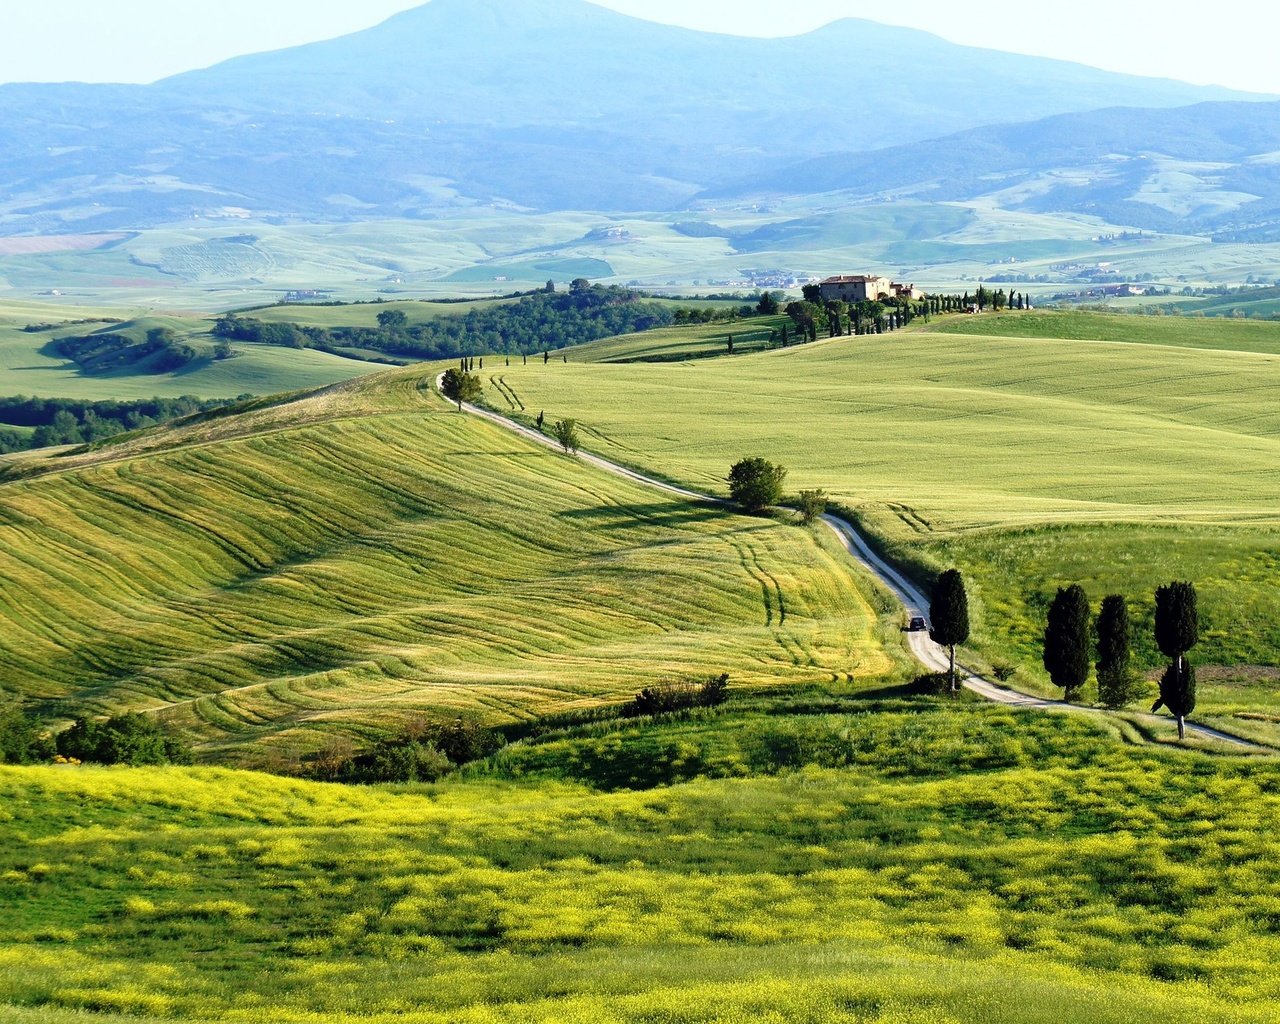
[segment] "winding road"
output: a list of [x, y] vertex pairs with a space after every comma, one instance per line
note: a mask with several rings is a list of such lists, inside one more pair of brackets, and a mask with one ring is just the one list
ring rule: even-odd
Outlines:
[[[918, 587], [876, 553], [853, 525], [841, 517], [826, 513], [821, 519], [841, 541], [848, 553], [890, 590], [910, 617], [927, 617], [929, 601]], [[986, 700], [1008, 706], [1036, 710], [1108, 715], [1106, 711], [1039, 697], [1021, 692], [971, 673], [958, 666], [964, 687]], [[728, 506], [724, 500], [662, 481], [590, 453], [580, 451], [577, 456], [587, 464], [642, 485], [690, 500]], [[919, 662], [931, 671], [947, 671], [950, 664], [946, 650], [932, 641], [927, 632], [908, 632], [908, 647]], [[464, 402], [463, 409], [543, 446], [559, 451], [559, 443], [544, 434], [493, 411]], [[1252, 751], [1274, 753], [1271, 749], [1214, 728], [1187, 722], [1186, 733]], [[1130, 714], [1129, 718], [1160, 726], [1172, 726], [1173, 721], [1153, 714]], [[441, 374], [436, 381], [436, 391], [440, 392]]]

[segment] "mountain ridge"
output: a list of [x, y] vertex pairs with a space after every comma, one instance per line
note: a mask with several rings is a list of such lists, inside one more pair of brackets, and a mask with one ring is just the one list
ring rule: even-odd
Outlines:
[[925, 141], [960, 129], [1088, 109], [1118, 96], [1134, 105], [1169, 107], [1233, 92], [1104, 72], [1064, 62], [959, 46], [920, 30], [847, 18], [801, 36], [761, 39], [694, 31], [633, 18], [581, 0], [434, 0], [361, 32], [299, 47], [242, 57], [145, 86], [0, 85], [0, 235], [136, 229], [220, 215], [228, 209], [273, 222], [316, 222], [428, 216], [445, 206], [498, 204], [533, 210], [663, 211], [681, 208], [700, 193], [807, 160]]

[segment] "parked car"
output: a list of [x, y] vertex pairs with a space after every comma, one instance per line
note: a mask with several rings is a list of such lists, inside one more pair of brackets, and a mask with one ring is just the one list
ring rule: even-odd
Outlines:
[[917, 616], [911, 618], [908, 628], [909, 632], [917, 632], [926, 631], [928, 627], [925, 618]]

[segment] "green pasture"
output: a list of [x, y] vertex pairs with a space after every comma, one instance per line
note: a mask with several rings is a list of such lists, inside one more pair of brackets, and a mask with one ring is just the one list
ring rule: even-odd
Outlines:
[[24, 694], [54, 717], [92, 711], [151, 710], [201, 744], [203, 757], [246, 761], [308, 753], [337, 733], [364, 741], [416, 715], [468, 715], [496, 723], [624, 699], [648, 682], [728, 672], [742, 685], [837, 679], [871, 685], [895, 668], [879, 639], [877, 617], [851, 564], [828, 538], [805, 529], [694, 506], [609, 476], [452, 409], [425, 389], [423, 372], [393, 371], [280, 405], [259, 401], [250, 411], [141, 435], [85, 453], [20, 461], [23, 478], [0, 484], [0, 523], [12, 539], [0, 551], [0, 656], [6, 688]]
[[[95, 400], [170, 397], [192, 394], [206, 398], [235, 397], [245, 393], [264, 394], [326, 385], [371, 372], [376, 367], [361, 361], [311, 350], [282, 349], [263, 345], [235, 343], [235, 358], [214, 362], [210, 320], [188, 316], [144, 314], [130, 315], [131, 311], [81, 310], [73, 307], [0, 302], [0, 394]], [[203, 356], [177, 372], [159, 374], [122, 371], [101, 375], [86, 374], [73, 362], [53, 349], [57, 339], [101, 332], [123, 333], [136, 341], [144, 341], [148, 330], [158, 327], [170, 329]], [[31, 324], [56, 324], [55, 328], [30, 334], [22, 329]], [[75, 324], [75, 320], [96, 319], [92, 323]]]
[[[1045, 609], [1057, 586], [1079, 580], [1098, 602], [1108, 592], [1125, 592], [1146, 617], [1155, 584], [1188, 577], [1200, 585], [1206, 636], [1195, 657], [1210, 664], [1280, 666], [1280, 598], [1274, 585], [1280, 536], [1280, 366], [1269, 352], [1280, 329], [1240, 323], [1222, 351], [1212, 348], [1220, 322], [1091, 317], [1059, 321], [1046, 314], [1025, 318], [1026, 339], [1012, 338], [1014, 318], [998, 319], [1002, 337], [942, 332], [991, 326], [998, 318], [977, 318], [884, 336], [840, 339], [766, 354], [658, 365], [590, 362], [591, 345], [566, 364], [515, 366], [500, 375], [526, 408], [579, 419], [592, 450], [700, 489], [723, 494], [728, 466], [745, 455], [761, 455], [789, 467], [789, 489], [822, 487], [856, 514], [886, 548], [923, 574], [957, 563], [975, 582], [976, 648], [1021, 666], [1024, 686], [1043, 684], [1037, 648]], [[1087, 335], [1132, 324], [1148, 345], [1053, 339], [1051, 331]], [[1280, 694], [1254, 687], [1247, 698], [1280, 712]], [[1149, 640], [1143, 639], [1143, 664], [1156, 664]], [[1201, 714], [1216, 712], [1206, 699]]]
[[216, 769], [0, 768], [0, 1019], [9, 1022], [392, 1024], [736, 1022], [902, 1024], [1131, 1024], [1136, 1021], [1266, 1024], [1280, 1020], [1275, 920], [1280, 908], [1280, 805], [1270, 764], [1122, 746], [1087, 720], [971, 705], [855, 701], [814, 690], [732, 698], [727, 708], [682, 719], [575, 726], [511, 745], [461, 778], [438, 785], [354, 789]]
[[1057, 340], [1087, 340], [1280, 355], [1280, 325], [1246, 320], [1216, 319], [1208, 325], [1198, 318], [1120, 314], [1089, 311], [1035, 311], [1030, 313], [983, 314], [978, 316], [950, 317], [923, 328], [932, 333], [956, 335]]
[[[796, 330], [789, 318], [782, 316], [754, 317], [746, 321], [681, 327], [662, 328], [592, 343], [567, 353], [571, 358], [596, 362], [665, 362], [728, 355], [728, 338], [733, 337], [735, 355], [764, 350], [780, 342], [783, 326], [793, 338]], [[677, 303], [684, 309], [698, 303]]]

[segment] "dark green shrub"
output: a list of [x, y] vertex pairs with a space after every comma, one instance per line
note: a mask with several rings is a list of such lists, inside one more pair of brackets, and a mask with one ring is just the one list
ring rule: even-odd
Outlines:
[[52, 741], [16, 701], [0, 697], [0, 764], [25, 764], [52, 759], [56, 751]]
[[125, 764], [133, 766], [175, 764], [190, 764], [193, 760], [192, 752], [182, 740], [167, 734], [152, 718], [136, 713], [128, 713], [102, 721], [79, 719], [56, 739], [57, 753], [64, 757], [86, 762], [105, 764]]
[[669, 713], [703, 707], [712, 707], [722, 705], [727, 698], [728, 674], [700, 681], [694, 680], [682, 680], [666, 682], [641, 690], [632, 701], [622, 708], [623, 717], [639, 717]]

